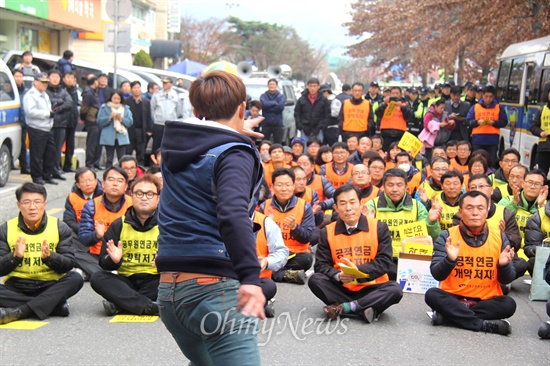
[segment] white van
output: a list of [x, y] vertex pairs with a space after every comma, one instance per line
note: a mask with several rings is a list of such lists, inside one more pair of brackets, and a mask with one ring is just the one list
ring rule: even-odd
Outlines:
[[11, 169], [15, 161], [18, 157], [21, 146], [21, 134], [20, 115], [21, 107], [19, 93], [11, 72], [6, 64], [0, 59], [0, 155], [0, 187], [3, 187], [7, 183]]
[[[114, 71], [113, 67], [75, 59], [73, 62], [76, 68], [75, 72], [79, 86], [82, 90], [86, 85], [86, 77], [91, 73], [97, 75], [104, 73], [108, 76], [109, 82], [109, 86], [113, 86]], [[33, 53], [33, 64], [39, 67], [40, 71], [47, 72], [57, 67], [57, 61], [62, 57], [60, 56], [42, 53]], [[140, 81], [141, 85], [147, 85], [147, 81], [135, 73], [124, 69], [119, 68], [117, 71], [117, 80], [116, 84], [117, 89], [123, 81]], [[9, 50], [4, 57], [4, 60], [11, 70], [14, 66], [22, 61], [22, 53], [25, 51], [17, 50]]]

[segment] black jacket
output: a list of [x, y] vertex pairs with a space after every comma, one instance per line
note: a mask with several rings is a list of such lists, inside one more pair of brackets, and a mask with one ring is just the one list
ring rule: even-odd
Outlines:
[[[107, 242], [112, 239], [116, 246], [121, 239], [120, 235], [123, 227], [122, 217], [115, 220], [109, 227], [102, 240], [101, 252], [99, 258], [99, 264], [102, 269], [110, 271], [116, 270], [121, 266], [123, 259], [118, 263], [114, 263], [107, 252]], [[158, 210], [155, 210], [145, 222], [143, 226], [137, 217], [133, 206], [126, 211], [124, 223], [131, 225], [133, 229], [139, 232], [146, 232], [152, 229], [156, 226], [158, 226]]]
[[[526, 225], [524, 237], [524, 252], [527, 257], [531, 258], [535, 257], [536, 251], [536, 246], [541, 246], [544, 239], [546, 239], [546, 235], [542, 232], [541, 223], [541, 218], [538, 209], [528, 220]], [[547, 202], [545, 209], [545, 215], [550, 217], [550, 202]]]
[[[151, 102], [145, 98], [141, 98], [141, 101], [138, 103], [131, 95], [129, 98], [125, 99], [124, 103], [129, 106], [130, 109], [134, 118], [134, 122], [132, 126], [128, 130], [129, 135], [130, 139], [135, 139], [139, 142], [145, 142], [147, 139], [146, 132], [153, 133], [153, 124], [151, 112]], [[139, 104], [142, 104], [142, 109], [141, 114], [142, 116], [141, 127], [140, 131], [136, 131], [136, 116], [138, 116], [137, 108]], [[136, 133], [139, 132], [139, 135]]]
[[455, 129], [451, 133], [449, 140], [470, 141], [470, 130], [469, 126], [466, 121], [466, 117], [470, 109], [470, 105], [468, 102], [460, 101], [457, 107], [453, 107], [452, 100], [447, 100], [445, 104], [445, 113], [446, 111], [449, 117], [453, 112], [460, 116], [454, 121], [456, 122]]
[[[71, 230], [62, 220], [58, 220], [59, 241], [54, 252], [52, 251], [50, 257], [43, 262], [53, 270], [60, 273], [67, 273], [75, 267], [75, 262], [74, 253], [71, 245], [73, 238]], [[12, 250], [7, 241], [7, 222], [0, 226], [0, 277], [5, 276], [12, 272], [18, 265], [22, 263], [22, 259], [15, 257]], [[46, 214], [36, 231], [30, 231], [24, 222], [21, 213], [19, 217], [18, 227], [25, 233], [31, 234], [41, 233], [45, 230], [48, 218]]]
[[[375, 134], [374, 114], [372, 110], [372, 104], [370, 101], [370, 110], [367, 123], [367, 132], [369, 136], [371, 136]], [[344, 112], [344, 102], [342, 102], [342, 106], [338, 117], [338, 124], [341, 132], [342, 130], [343, 132]], [[356, 100], [358, 99], [351, 98], [350, 101], [353, 105], [359, 105], [366, 101], [362, 99]]]
[[54, 111], [54, 121], [53, 128], [65, 128], [67, 127], [72, 116], [73, 100], [67, 91], [60, 85], [54, 87], [50, 85], [46, 91], [50, 99], [51, 104]]
[[80, 118], [86, 122], [90, 123], [92, 122], [96, 122], [98, 112], [101, 106], [101, 104], [97, 95], [97, 91], [87, 86], [84, 90], [82, 94], [82, 105], [80, 111]]
[[80, 120], [79, 110], [80, 106], [79, 96], [78, 94], [78, 90], [75, 85], [75, 87], [66, 88], [66, 90], [70, 96], [73, 102], [72, 106], [71, 111], [70, 117], [68, 121], [67, 128], [76, 128]]
[[[66, 200], [65, 206], [65, 210], [63, 214], [63, 221], [72, 229], [74, 233], [78, 236], [79, 228], [79, 223], [77, 219], [75, 210], [70, 201], [69, 195]], [[103, 194], [102, 184], [99, 180], [95, 190], [93, 193], [93, 198], [100, 196]], [[84, 198], [82, 191], [77, 187], [75, 182], [72, 188], [71, 192], [75, 192], [79, 197]]]
[[303, 130], [308, 136], [312, 135], [316, 135], [324, 128], [329, 125], [330, 115], [330, 101], [319, 92], [313, 104], [310, 102], [307, 89], [298, 100], [294, 112], [294, 116], [296, 124], [296, 128], [299, 130]]

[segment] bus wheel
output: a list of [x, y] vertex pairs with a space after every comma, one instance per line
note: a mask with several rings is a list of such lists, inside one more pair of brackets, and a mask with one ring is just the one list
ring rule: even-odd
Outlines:
[[7, 184], [11, 168], [11, 157], [10, 152], [7, 146], [3, 145], [0, 149], [0, 187], [2, 187], [6, 185]]

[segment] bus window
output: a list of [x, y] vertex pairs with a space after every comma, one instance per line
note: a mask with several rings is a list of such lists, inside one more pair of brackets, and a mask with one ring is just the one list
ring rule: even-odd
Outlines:
[[[550, 69], [544, 69], [543, 68], [542, 73], [540, 88], [540, 93], [538, 99], [541, 103], [547, 100], [547, 95], [544, 95], [546, 85], [550, 85]], [[547, 57], [548, 59], [548, 54]]]
[[525, 63], [524, 62], [525, 58], [521, 57], [513, 60], [509, 83], [508, 87], [508, 91], [506, 95], [506, 101], [513, 103], [520, 103], [520, 93], [522, 85], [523, 74], [524, 68]]
[[537, 65], [531, 62], [527, 64], [526, 88], [525, 93], [525, 99], [524, 103], [527, 105], [536, 105], [538, 102], [537, 96], [538, 94], [538, 90], [536, 87], [535, 72]]
[[497, 87], [501, 89], [502, 90], [507, 90], [508, 87], [509, 75], [511, 64], [511, 60], [502, 60], [500, 64], [498, 75]]
[[15, 100], [15, 97], [12, 85], [8, 76], [4, 71], [0, 71], [0, 102], [7, 101], [11, 101]]

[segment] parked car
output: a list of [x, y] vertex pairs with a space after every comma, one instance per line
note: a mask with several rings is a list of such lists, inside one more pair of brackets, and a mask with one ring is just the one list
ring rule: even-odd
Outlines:
[[21, 146], [21, 138], [20, 111], [21, 107], [19, 93], [10, 69], [1, 59], [0, 62], [0, 155], [0, 187], [6, 186], [12, 166], [15, 166], [15, 161], [18, 157]]

